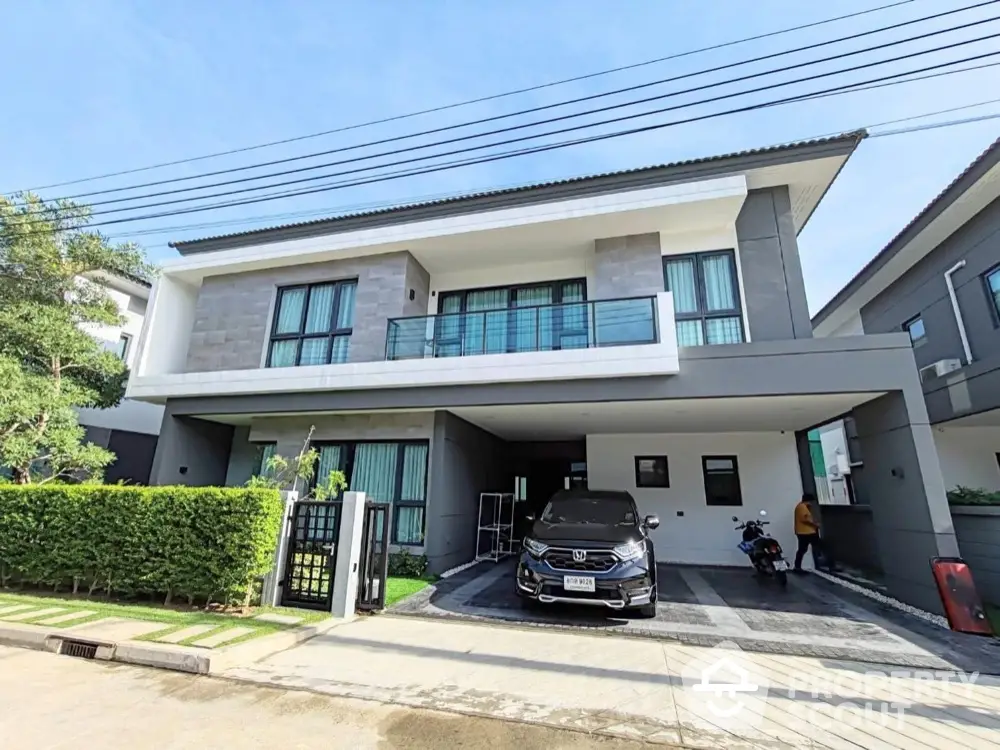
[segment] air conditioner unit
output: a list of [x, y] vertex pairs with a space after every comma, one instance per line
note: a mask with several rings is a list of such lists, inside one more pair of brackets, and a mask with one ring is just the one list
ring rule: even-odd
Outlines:
[[961, 361], [956, 358], [949, 358], [937, 361], [919, 370], [920, 377], [922, 382], [935, 378], [942, 377], [962, 367]]

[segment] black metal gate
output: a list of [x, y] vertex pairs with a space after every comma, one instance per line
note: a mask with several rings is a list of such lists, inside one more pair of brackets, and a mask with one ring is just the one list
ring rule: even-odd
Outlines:
[[390, 505], [386, 503], [366, 502], [361, 544], [358, 592], [356, 602], [356, 609], [364, 611], [378, 610], [384, 608], [388, 560], [389, 514]]
[[342, 501], [302, 501], [296, 503], [293, 510], [287, 546], [287, 553], [281, 600], [281, 605], [330, 610], [341, 517]]

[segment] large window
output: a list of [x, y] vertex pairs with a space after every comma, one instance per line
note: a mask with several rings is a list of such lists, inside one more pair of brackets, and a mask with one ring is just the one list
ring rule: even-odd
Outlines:
[[737, 456], [702, 456], [704, 485], [707, 505], [712, 506], [742, 506], [742, 501]]
[[267, 360], [267, 367], [304, 366], [346, 362], [353, 325], [354, 303], [357, 282], [352, 280], [281, 288], [278, 293]]
[[674, 305], [678, 346], [698, 346], [703, 345], [741, 343], [745, 340], [734, 253], [728, 250], [681, 256], [664, 256], [663, 267], [665, 288], [672, 293]]
[[435, 356], [463, 356], [478, 354], [552, 350], [587, 347], [589, 325], [586, 305], [566, 305], [586, 301], [586, 281], [582, 278], [518, 286], [444, 292], [439, 295], [435, 337], [436, 343]]
[[996, 318], [997, 324], [1000, 324], [1000, 266], [989, 272], [983, 277], [987, 288], [987, 292], [990, 298]]
[[392, 543], [403, 545], [423, 545], [424, 534], [428, 448], [427, 442], [357, 442], [353, 443], [315, 443], [319, 458], [316, 478], [323, 478], [332, 470], [344, 471], [350, 491], [365, 492], [370, 500], [392, 504]]

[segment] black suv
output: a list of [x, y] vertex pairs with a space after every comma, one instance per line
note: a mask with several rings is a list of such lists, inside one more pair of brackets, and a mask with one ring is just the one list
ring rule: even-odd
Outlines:
[[516, 574], [515, 592], [527, 602], [589, 604], [616, 610], [630, 609], [645, 617], [655, 616], [656, 588], [656, 564], [652, 540], [648, 539], [647, 530], [658, 528], [659, 520], [654, 514], [640, 520], [634, 499], [628, 492], [588, 490], [564, 490], [556, 493], [545, 507], [525, 538]]

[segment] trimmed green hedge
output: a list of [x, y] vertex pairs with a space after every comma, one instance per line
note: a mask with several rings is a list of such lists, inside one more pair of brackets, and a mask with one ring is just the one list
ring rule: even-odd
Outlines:
[[987, 490], [980, 488], [971, 488], [962, 486], [959, 486], [947, 492], [947, 498], [950, 504], [958, 506], [975, 505], [1000, 505], [1000, 492]]
[[173, 597], [229, 602], [243, 600], [256, 578], [270, 570], [283, 505], [277, 490], [236, 488], [99, 486], [95, 485], [27, 486], [0, 486], [0, 586], [15, 582], [85, 591], [131, 596], [161, 594], [169, 602]]

